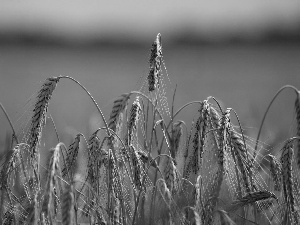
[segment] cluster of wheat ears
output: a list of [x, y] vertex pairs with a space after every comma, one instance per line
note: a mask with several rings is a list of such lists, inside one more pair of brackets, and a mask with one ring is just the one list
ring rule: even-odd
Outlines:
[[[203, 101], [192, 101], [174, 111], [175, 87], [172, 102], [168, 104], [165, 86], [167, 75], [162, 56], [161, 36], [158, 34], [151, 48], [149, 73], [140, 90], [124, 94], [115, 100], [108, 121], [104, 116], [96, 101], [83, 85], [71, 77], [61, 76], [48, 78], [36, 94], [28, 118], [21, 132], [17, 134], [3, 106], [1, 107], [9, 121], [13, 131], [12, 142], [2, 157], [0, 185], [0, 224], [141, 224], [191, 224], [202, 225], [219, 224], [223, 225], [244, 224], [300, 224], [300, 173], [300, 93], [294, 86], [285, 86], [275, 95], [266, 112], [256, 139], [245, 136], [236, 113], [232, 108], [222, 109], [215, 97], [210, 97]], [[89, 138], [79, 132], [68, 147], [58, 140], [50, 151], [48, 165], [41, 165], [41, 137], [48, 134], [42, 131], [46, 124], [48, 107], [54, 90], [61, 79], [71, 80], [79, 85], [90, 97], [102, 118], [104, 126], [97, 128]], [[294, 137], [286, 140], [278, 154], [262, 154], [262, 145], [259, 139], [263, 122], [272, 103], [281, 91], [288, 88], [296, 92], [295, 110], [296, 120]], [[193, 105], [197, 108], [193, 121], [188, 124], [181, 120], [175, 120], [179, 113]], [[79, 152], [86, 152], [86, 172], [78, 176]], [[238, 124], [234, 126], [230, 117], [234, 117]]]

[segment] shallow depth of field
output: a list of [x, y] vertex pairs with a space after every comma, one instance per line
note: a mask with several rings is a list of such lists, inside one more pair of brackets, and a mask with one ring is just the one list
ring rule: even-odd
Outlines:
[[[244, 29], [239, 23], [234, 23], [231, 31], [208, 22], [189, 24], [189, 27], [178, 24], [178, 30], [161, 25], [145, 26], [145, 34], [134, 30], [128, 31], [113, 26], [118, 34], [100, 33], [105, 29], [98, 24], [100, 31], [78, 26], [78, 31], [88, 35], [81, 36], [72, 29], [73, 20], [63, 33], [50, 33], [58, 27], [42, 31], [38, 22], [31, 22], [40, 28], [19, 27], [17, 31], [5, 28], [5, 13], [2, 9], [0, 31], [0, 224], [149, 224], [244, 225], [257, 224], [261, 225], [300, 224], [300, 139], [300, 46], [296, 20], [291, 11], [288, 23], [271, 23], [265, 27], [262, 22]], [[83, 8], [82, 15], [78, 14], [77, 23], [87, 10]], [[61, 24], [68, 25], [69, 14]], [[20, 11], [20, 17], [16, 17], [16, 21], [20, 20], [25, 11]], [[188, 7], [180, 7], [184, 16]], [[232, 8], [232, 19], [234, 17], [236, 8]], [[282, 13], [290, 6], [284, 5]], [[276, 12], [274, 5], [269, 12]], [[158, 31], [158, 26], [165, 28]], [[6, 7], [8, 11], [14, 8]]]
[[[300, 99], [297, 87], [289, 85], [279, 90], [273, 100], [286, 91], [290, 91], [291, 107], [295, 110], [288, 126], [292, 133], [281, 143], [271, 145], [260, 139], [264, 122], [250, 133], [243, 125], [237, 109], [225, 106], [221, 99], [210, 95], [203, 99], [198, 98], [177, 107], [180, 83], [174, 86], [163, 56], [161, 35], [157, 34], [150, 51], [148, 76], [141, 76], [133, 90], [113, 98], [108, 116], [104, 114], [90, 92], [83, 85], [84, 81], [65, 75], [47, 78], [24, 105], [17, 121], [13, 122], [2, 104], [2, 111], [10, 125], [3, 145], [1, 176], [1, 222], [5, 224], [298, 224], [300, 219], [298, 208], [300, 197], [298, 182], [299, 158], [299, 136]], [[72, 83], [73, 98], [78, 107], [59, 110], [68, 106], [67, 102], [59, 107], [52, 109], [52, 98], [60, 94], [58, 90], [63, 87], [64, 83]], [[64, 128], [57, 122], [56, 118], [76, 115], [77, 108], [87, 107], [83, 114], [91, 113], [85, 126], [74, 128], [80, 123]], [[181, 114], [188, 110], [192, 117], [183, 121]], [[52, 117], [51, 110], [60, 114]], [[277, 135], [275, 130], [271, 135]]]

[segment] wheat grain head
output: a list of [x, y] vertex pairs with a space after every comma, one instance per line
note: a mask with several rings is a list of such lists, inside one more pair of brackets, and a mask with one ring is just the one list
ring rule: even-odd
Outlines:
[[[82, 134], [77, 134], [74, 141], [69, 147], [67, 152], [66, 163], [66, 164], [62, 170], [62, 176], [65, 177], [66, 177], [69, 172], [73, 172], [76, 162], [77, 157], [78, 155], [80, 140], [80, 136], [82, 136]], [[70, 179], [74, 176], [72, 175], [71, 175]]]
[[44, 126], [44, 124], [49, 102], [52, 96], [52, 94], [60, 78], [58, 77], [52, 77], [46, 79], [38, 93], [36, 101], [34, 105], [33, 113], [31, 118], [29, 132], [25, 136], [24, 140], [22, 141], [29, 145], [32, 159], [36, 155], [37, 151], [37, 146], [39, 143], [43, 126]]
[[[295, 105], [296, 121], [296, 136], [300, 137], [300, 92], [297, 92], [297, 97], [295, 101]], [[295, 150], [297, 153], [297, 163], [299, 170], [300, 168], [300, 140], [298, 139], [296, 140], [295, 141]]]
[[291, 140], [288, 140], [285, 144], [282, 150], [282, 154], [280, 159], [282, 166], [283, 191], [284, 195], [284, 199], [286, 206], [286, 212], [287, 218], [291, 224], [298, 224], [299, 222], [299, 215], [296, 209], [294, 190], [294, 183], [292, 173], [292, 163], [294, 151], [293, 150], [293, 144]]
[[148, 76], [148, 87], [150, 92], [154, 91], [159, 86], [161, 67], [162, 53], [161, 36], [162, 35], [158, 34], [152, 46], [151, 50], [149, 64], [150, 62], [150, 70]]
[[270, 154], [268, 156], [270, 164], [270, 168], [271, 176], [273, 180], [274, 184], [274, 190], [277, 191], [281, 191], [282, 187], [282, 166], [280, 162], [278, 161], [276, 157]]

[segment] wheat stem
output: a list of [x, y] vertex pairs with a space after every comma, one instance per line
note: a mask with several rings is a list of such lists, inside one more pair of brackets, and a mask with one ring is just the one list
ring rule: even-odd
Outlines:
[[[135, 223], [136, 216], [137, 212], [137, 209], [139, 204], [140, 196], [142, 192], [142, 187], [138, 195], [137, 199], [137, 203], [136, 203], [134, 212], [133, 216], [132, 225], [136, 224]], [[150, 169], [151, 165], [151, 163], [149, 163], [150, 165], [149, 164], [144, 174], [142, 184], [141, 186], [143, 187], [145, 183], [145, 179], [149, 169]], [[164, 156], [170, 158], [172, 161], [172, 157], [166, 154], [161, 154], [157, 156], [150, 161], [156, 161], [156, 159], [160, 159], [160, 157]], [[162, 177], [163, 177], [163, 176], [162, 172], [158, 169], [158, 170], [160, 173]], [[150, 211], [150, 215], [152, 215], [151, 212], [151, 208]], [[153, 199], [155, 198], [154, 196]], [[152, 203], [151, 205], [153, 205]]]
[[210, 99], [213, 99], [217, 104], [219, 108], [221, 113], [223, 114], [223, 110], [220, 104], [215, 97], [211, 96], [210, 95], [207, 99], [208, 102]]
[[258, 144], [262, 129], [262, 127], [266, 118], [266, 116], [272, 104], [277, 97], [283, 90], [287, 89], [291, 89], [295, 91], [297, 96], [298, 96], [298, 89], [295, 87], [291, 85], [286, 85], [282, 87], [281, 87], [274, 96], [268, 106], [265, 112], [261, 123], [260, 126], [256, 140], [256, 144], [255, 144], [253, 157], [252, 161], [253, 163], [255, 159], [257, 154], [257, 150]]
[[197, 104], [202, 104], [202, 101], [192, 101], [188, 103], [187, 103], [177, 110], [173, 116], [172, 116], [171, 120], [168, 125], [167, 128], [168, 129], [170, 125], [176, 116], [185, 108], [190, 105]]
[[56, 136], [58, 142], [59, 144], [60, 140], [56, 126], [53, 118], [51, 114], [49, 114], [49, 117], [53, 125]]
[[14, 137], [18, 145], [19, 142], [16, 134], [15, 129], [12, 123], [10, 118], [1, 102], [0, 103], [0, 107], [2, 110], [4, 114], [7, 119], [7, 120], [9, 123], [13, 133], [13, 137]]
[[109, 133], [108, 125], [105, 119], [104, 115], [101, 110], [97, 103], [93, 97], [87, 89], [79, 82], [75, 79], [71, 77], [67, 76], [59, 76], [59, 78], [63, 78], [72, 80], [74, 82], [80, 86], [87, 94], [93, 102], [97, 109], [105, 125], [108, 135], [109, 137], [110, 135], [110, 131]]

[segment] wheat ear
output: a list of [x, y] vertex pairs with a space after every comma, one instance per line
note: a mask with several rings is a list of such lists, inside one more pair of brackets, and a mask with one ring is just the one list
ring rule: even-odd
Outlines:
[[141, 162], [140, 157], [134, 146], [131, 145], [130, 148], [131, 157], [133, 173], [133, 180], [136, 188], [139, 190], [142, 188], [142, 166]]
[[[73, 172], [76, 161], [78, 155], [80, 140], [80, 136], [84, 136], [81, 134], [77, 134], [74, 141], [69, 147], [67, 152], [66, 163], [66, 164], [62, 170], [62, 176], [65, 177], [67, 176], [70, 171]], [[72, 175], [68, 178], [70, 179], [73, 177]]]
[[44, 197], [44, 201], [42, 207], [42, 215], [44, 220], [47, 221], [52, 221], [56, 220], [58, 209], [58, 191], [59, 181], [60, 181], [57, 177], [57, 176], [61, 176], [60, 166], [59, 162], [60, 148], [63, 143], [60, 143], [56, 145], [55, 149], [51, 149], [51, 154], [52, 154], [49, 165], [49, 171], [47, 179]]
[[[199, 156], [198, 156], [200, 141], [200, 129], [202, 117], [201, 116], [201, 112], [203, 108], [203, 102], [200, 102], [200, 107], [198, 111], [199, 115], [196, 121], [191, 129], [186, 145], [186, 150], [184, 154], [185, 161], [184, 176], [184, 177], [188, 178], [190, 174], [190, 173], [194, 172], [196, 175], [199, 170]], [[192, 148], [190, 148], [190, 141], [192, 144]], [[194, 135], [193, 133], [194, 130]]]
[[139, 120], [141, 112], [141, 106], [139, 102], [139, 97], [137, 97], [133, 103], [131, 108], [130, 111], [130, 117], [128, 123], [128, 145], [131, 145], [133, 138], [134, 133], [137, 129], [137, 124]]
[[[108, 127], [118, 135], [120, 135], [120, 134], [122, 127], [123, 113], [126, 108], [128, 101], [130, 97], [130, 94], [124, 94], [114, 101], [113, 106], [108, 123]], [[117, 147], [116, 144], [118, 141], [112, 136], [110, 140], [112, 141], [109, 143], [115, 147], [113, 148]]]
[[172, 194], [173, 196], [179, 189], [179, 177], [177, 169], [174, 163], [173, 158], [169, 157], [166, 157], [166, 163], [163, 173], [165, 181], [166, 184], [168, 188]]
[[270, 108], [274, 101], [283, 90], [287, 89], [291, 89], [295, 92], [298, 97], [299, 93], [299, 92], [297, 88], [291, 85], [286, 85], [282, 87], [281, 87], [274, 96], [268, 106], [265, 112], [257, 135], [256, 142], [254, 149], [254, 153], [252, 159], [253, 163], [255, 161], [257, 153], [257, 149], [261, 132], [262, 131], [262, 127], [266, 118], [266, 116]]
[[237, 160], [238, 167], [241, 173], [243, 181], [243, 183], [247, 193], [249, 193], [251, 190], [251, 186], [249, 183], [249, 174], [250, 166], [249, 166], [251, 162], [248, 159], [248, 155], [246, 147], [244, 144], [244, 143], [240, 136], [233, 130], [230, 133], [231, 143], [233, 147], [233, 149], [232, 149]]
[[284, 198], [287, 209], [287, 216], [290, 223], [294, 224], [298, 224], [299, 222], [299, 218], [298, 213], [296, 210], [296, 206], [294, 192], [294, 186], [292, 172], [292, 163], [294, 151], [293, 150], [293, 145], [291, 140], [288, 140], [284, 146], [282, 150], [282, 154], [280, 159], [282, 166], [283, 188]]
[[150, 61], [149, 59], [150, 66], [150, 70], [148, 76], [148, 87], [150, 92], [154, 91], [154, 90], [159, 87], [161, 66], [162, 54], [161, 36], [159, 33], [156, 38], [156, 39], [152, 45], [150, 56]]
[[280, 162], [278, 161], [276, 157], [270, 154], [268, 156], [270, 164], [270, 168], [271, 176], [273, 180], [274, 184], [274, 190], [277, 191], [281, 191], [282, 187], [282, 166]]
[[258, 191], [256, 192], [251, 192], [246, 195], [240, 199], [236, 200], [231, 203], [231, 205], [227, 211], [231, 212], [237, 210], [237, 209], [250, 204], [254, 203], [258, 201], [266, 200], [272, 198], [276, 200], [278, 200], [275, 194], [271, 192], [267, 191]]
[[208, 200], [204, 203], [204, 207], [202, 211], [202, 221], [206, 224], [211, 224], [213, 223], [213, 219], [214, 211], [218, 201], [219, 194], [221, 189], [221, 185], [223, 181], [224, 171], [224, 160], [226, 160], [226, 158], [224, 158], [224, 152], [228, 150], [227, 149], [229, 145], [229, 132], [231, 124], [230, 123], [230, 113], [231, 109], [227, 109], [224, 113], [221, 119], [220, 123], [219, 138], [218, 143], [219, 141], [219, 145], [217, 153], [218, 163], [218, 168], [215, 179], [214, 180], [212, 186], [212, 190], [207, 193], [209, 193]]
[[99, 184], [98, 183], [98, 170], [101, 168], [98, 168], [98, 164], [99, 154], [100, 141], [97, 135], [98, 130], [91, 135], [91, 136], [88, 141], [88, 170], [87, 179], [90, 184], [95, 192], [98, 193]]
[[175, 159], [177, 155], [181, 138], [182, 136], [183, 131], [182, 130], [182, 121], [177, 121], [177, 122], [173, 124], [172, 134], [171, 147], [170, 151], [171, 153], [172, 158]]
[[[295, 105], [296, 119], [296, 136], [300, 137], [300, 92], [298, 92], [297, 95], [297, 97], [295, 101]], [[295, 143], [297, 155], [297, 163], [299, 170], [300, 168], [300, 140], [298, 139], [294, 141], [296, 142]]]
[[29, 133], [25, 137], [25, 142], [29, 145], [32, 159], [36, 155], [37, 151], [37, 146], [39, 143], [43, 126], [45, 121], [47, 111], [49, 102], [51, 98], [53, 92], [60, 78], [58, 77], [50, 77], [52, 78], [47, 78], [45, 82], [43, 83], [42, 87], [38, 93], [36, 101], [34, 105], [33, 114], [31, 119]]

